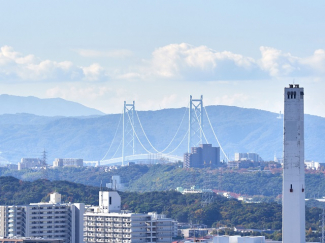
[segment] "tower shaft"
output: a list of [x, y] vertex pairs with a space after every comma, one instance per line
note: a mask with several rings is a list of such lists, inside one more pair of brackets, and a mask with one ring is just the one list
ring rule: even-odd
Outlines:
[[203, 96], [202, 94], [200, 99], [192, 99], [192, 96], [190, 96], [189, 117], [189, 123], [188, 144], [188, 153], [190, 153], [191, 149], [191, 147], [198, 147], [199, 144], [202, 144], [203, 128]]
[[285, 88], [284, 99], [284, 150], [283, 173], [283, 195], [282, 214], [283, 220], [282, 225], [283, 243], [305, 243], [305, 181], [304, 158], [304, 89], [299, 87], [299, 85], [290, 85], [289, 88]]
[[123, 121], [122, 142], [122, 167], [124, 164], [125, 160], [125, 156], [130, 154], [134, 155], [135, 153], [135, 141], [134, 120], [135, 104], [134, 100], [132, 104], [127, 104], [125, 100], [124, 102], [123, 115]]

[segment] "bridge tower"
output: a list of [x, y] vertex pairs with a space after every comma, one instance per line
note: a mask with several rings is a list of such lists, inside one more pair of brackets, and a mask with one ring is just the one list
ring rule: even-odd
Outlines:
[[124, 102], [123, 117], [123, 124], [122, 145], [122, 166], [124, 166], [125, 158], [126, 155], [135, 154], [135, 139], [134, 122], [135, 102], [134, 100], [132, 104], [127, 104], [125, 100]]
[[189, 117], [189, 123], [188, 144], [188, 153], [192, 152], [191, 151], [191, 147], [196, 147], [200, 144], [202, 144], [203, 126], [203, 96], [202, 94], [200, 99], [192, 99], [192, 96], [190, 96]]

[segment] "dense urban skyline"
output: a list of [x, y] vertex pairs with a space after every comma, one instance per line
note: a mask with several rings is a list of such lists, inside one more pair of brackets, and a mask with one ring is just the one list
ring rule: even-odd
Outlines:
[[197, 96], [204, 94], [204, 105], [231, 105], [268, 110], [276, 112], [283, 111], [282, 93], [283, 87], [294, 81], [306, 88], [305, 112], [325, 117], [323, 106], [325, 101], [322, 91], [325, 87], [325, 73], [323, 69], [325, 62], [324, 3], [320, 1], [307, 2], [299, 1], [245, 2], [237, 1], [220, 3], [216, 1], [182, 1], [177, 3], [169, 1], [125, 1], [121, 2], [105, 1], [71, 3], [60, 0], [53, 2], [30, 1], [17, 4], [10, 1], [3, 2], [0, 12], [0, 29], [2, 34], [0, 40], [0, 83], [1, 93], [25, 96], [33, 95], [42, 98], [59, 97], [81, 103], [108, 113], [117, 113], [121, 111], [124, 100], [130, 101], [135, 100], [137, 110], [144, 110], [186, 106], [190, 95]]

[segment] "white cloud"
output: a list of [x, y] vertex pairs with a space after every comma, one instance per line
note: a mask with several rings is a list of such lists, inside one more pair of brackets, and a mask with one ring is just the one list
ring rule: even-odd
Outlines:
[[174, 80], [218, 81], [233, 80], [245, 80], [266, 79], [286, 77], [303, 77], [307, 76], [316, 78], [325, 74], [325, 50], [316, 50], [311, 57], [298, 57], [286, 52], [273, 48], [264, 46], [260, 47], [261, 58], [256, 59], [227, 51], [219, 52], [211, 49], [206, 46], [194, 46], [184, 43], [179, 44], [172, 44], [161, 47], [153, 51], [151, 60], [143, 60], [143, 64], [133, 68], [131, 72], [120, 75], [119, 78], [132, 79], [136, 78], [146, 80], [158, 79], [160, 78]]
[[98, 57], [105, 57], [118, 58], [122, 58], [131, 57], [133, 54], [133, 52], [129, 50], [124, 49], [109, 51], [102, 51], [87, 49], [78, 49], [74, 51], [77, 52], [80, 56], [85, 57], [95, 58]]
[[179, 78], [199, 80], [214, 80], [244, 78], [254, 78], [256, 72], [260, 72], [260, 68], [254, 59], [249, 57], [245, 57], [241, 55], [226, 51], [220, 52], [215, 51], [205, 46], [196, 47], [185, 43], [180, 44], [173, 44], [162, 47], [155, 50], [152, 55], [151, 66], [151, 70], [159, 76], [167, 78]]
[[[51, 60], [43, 60], [33, 55], [24, 55], [15, 51], [12, 47], [4, 46], [0, 48], [0, 81], [14, 80], [19, 81], [38, 81], [42, 80], [47, 81], [88, 81], [111, 80], [142, 81], [146, 80], [199, 81], [222, 81], [267, 79], [289, 77], [297, 78], [302, 77], [309, 77], [315, 80], [324, 78], [325, 71], [324, 67], [325, 63], [325, 50], [321, 49], [317, 50], [309, 57], [298, 57], [286, 52], [273, 48], [264, 46], [260, 47], [261, 57], [256, 59], [227, 51], [219, 52], [205, 46], [195, 46], [184, 43], [179, 44], [172, 44], [161, 47], [153, 51], [150, 59], [140, 61], [137, 66], [130, 66], [121, 64], [118, 68], [104, 68], [98, 63], [94, 63], [86, 67], [76, 65], [70, 61], [59, 62]], [[127, 50], [118, 50], [111, 52], [101, 52], [94, 50], [83, 50], [78, 50], [79, 55], [98, 58], [103, 56], [120, 57], [126, 57], [133, 54]]]
[[69, 61], [58, 62], [50, 60], [41, 60], [33, 55], [29, 55], [25, 56], [20, 53], [15, 51], [12, 47], [6, 46], [0, 47], [0, 80], [14, 80], [18, 81], [23, 80], [35, 81], [46, 80], [61, 81], [84, 80], [89, 80], [91, 81], [98, 80], [105, 77], [103, 70], [99, 64], [93, 64], [88, 67], [80, 67], [75, 65]]

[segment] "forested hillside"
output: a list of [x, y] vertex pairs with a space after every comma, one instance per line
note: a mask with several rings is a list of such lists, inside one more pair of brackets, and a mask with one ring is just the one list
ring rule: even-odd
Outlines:
[[[92, 167], [48, 169], [45, 176], [50, 180], [65, 180], [78, 183], [81, 183], [92, 186], [100, 186], [101, 181], [104, 185], [110, 181], [112, 175], [120, 175], [125, 186], [126, 190], [138, 192], [173, 190], [179, 187], [189, 188], [194, 185], [202, 188], [205, 178], [209, 177], [211, 188], [226, 191], [234, 192], [239, 194], [252, 196], [257, 195], [263, 196], [266, 201], [273, 200], [282, 193], [282, 175], [280, 170], [276, 170], [272, 172], [237, 170], [223, 170], [221, 173], [216, 170], [209, 171], [208, 169], [185, 169], [181, 168], [181, 164], [157, 164], [155, 165], [137, 165], [122, 167], [116, 170], [105, 172], [104, 168], [98, 167], [99, 168]], [[307, 172], [306, 177], [306, 198], [312, 198], [325, 196], [325, 180], [323, 171], [316, 172]], [[40, 178], [44, 178], [43, 172], [29, 170], [17, 171], [0, 168], [0, 176], [13, 176], [23, 180], [27, 180], [32, 181]]]
[[[219, 196], [215, 196], [215, 202], [205, 207], [201, 206], [201, 194], [190, 194], [184, 195], [174, 191], [156, 192], [136, 193], [128, 192], [120, 193], [122, 200], [122, 208], [136, 212], [142, 213], [147, 212], [154, 212], [163, 213], [172, 218], [181, 222], [206, 223], [209, 227], [219, 225], [231, 227], [236, 226], [242, 226], [248, 228], [263, 229], [280, 230], [282, 218], [281, 213], [281, 204], [273, 203], [243, 203], [234, 199], [229, 199]], [[44, 201], [49, 201], [49, 193], [56, 191], [62, 194], [62, 202], [82, 203], [98, 205], [98, 196], [99, 188], [63, 181], [57, 181], [39, 180], [32, 182], [22, 181], [12, 177], [0, 177], [0, 205], [22, 204], [26, 204]], [[319, 216], [321, 209], [313, 207], [306, 210], [306, 229], [319, 230]], [[278, 232], [270, 237], [281, 237]]]
[[[40, 157], [44, 148], [48, 153], [48, 163], [52, 163], [55, 158], [82, 158], [86, 160], [98, 161], [102, 159], [111, 145], [111, 149], [108, 152], [106, 158], [117, 157], [121, 156], [121, 151], [122, 123], [118, 126], [121, 116], [120, 114], [91, 117], [43, 117], [25, 114], [16, 114], [14, 115], [0, 115], [0, 142], [1, 162], [6, 163], [6, 160], [13, 163], [18, 163], [22, 157]], [[272, 160], [275, 152], [279, 157], [282, 153], [283, 125], [282, 119], [278, 119], [278, 114], [260, 110], [226, 106], [206, 106], [207, 111], [216, 134], [226, 153], [232, 158], [235, 152], [258, 152], [264, 160]], [[188, 110], [184, 108], [168, 109], [154, 111], [137, 111], [143, 127], [152, 144], [157, 150], [161, 151], [169, 144], [179, 127], [179, 132], [165, 153], [169, 153], [180, 144], [180, 146], [172, 153], [181, 156], [187, 151], [187, 140], [181, 142], [188, 129]], [[325, 130], [325, 118], [308, 115], [305, 118], [306, 159], [323, 162], [325, 157], [325, 150], [321, 149], [325, 146], [324, 136]], [[134, 127], [139, 138], [148, 151], [155, 152], [144, 136], [139, 122], [136, 117]], [[218, 145], [209, 124], [208, 120], [205, 115], [203, 119], [204, 129], [208, 142], [216, 146]], [[136, 138], [135, 150], [137, 154], [146, 153]], [[117, 129], [116, 137], [113, 142], [113, 138]], [[132, 151], [126, 151], [127, 155]]]

